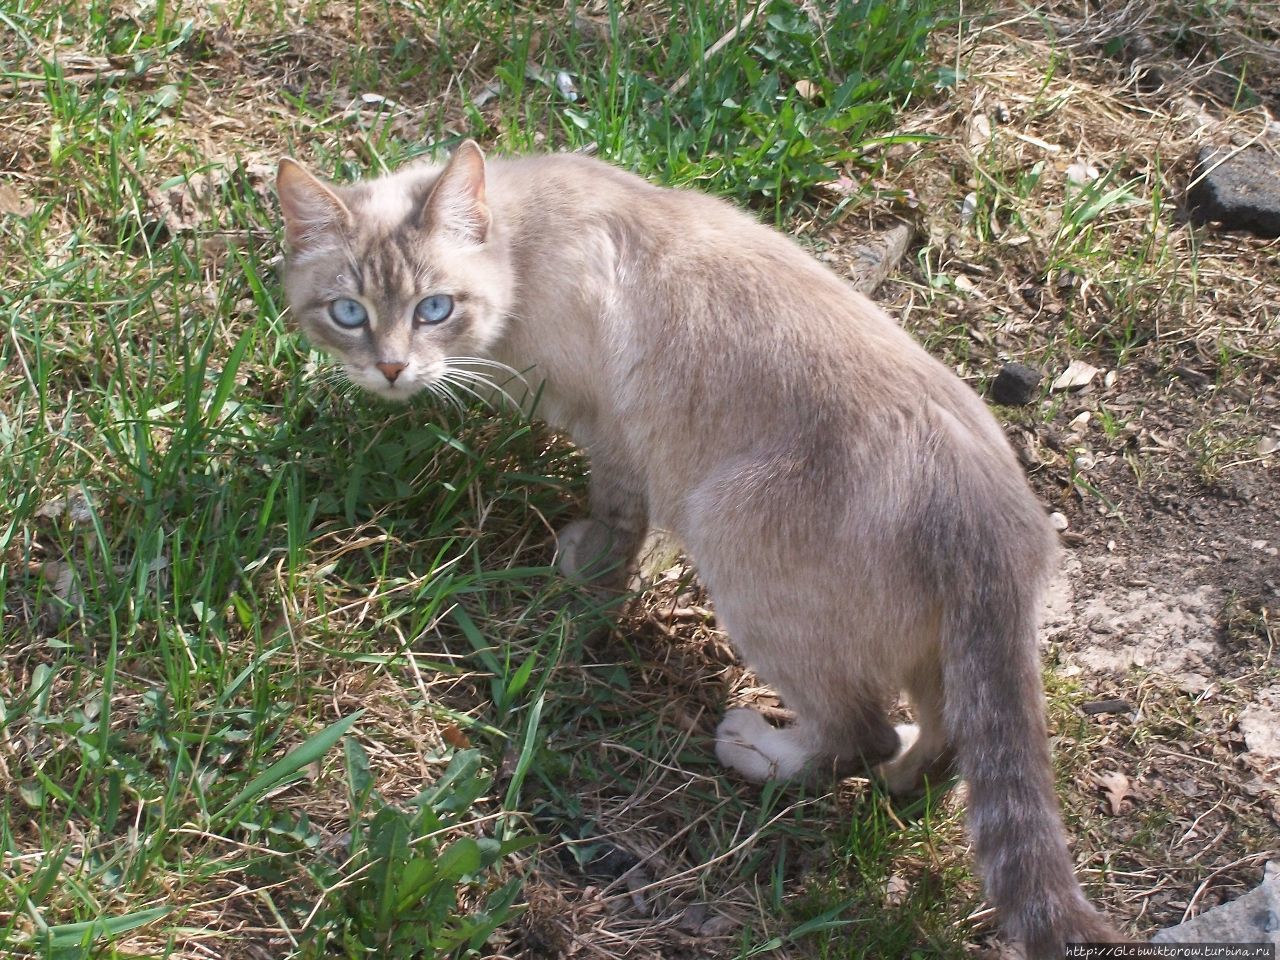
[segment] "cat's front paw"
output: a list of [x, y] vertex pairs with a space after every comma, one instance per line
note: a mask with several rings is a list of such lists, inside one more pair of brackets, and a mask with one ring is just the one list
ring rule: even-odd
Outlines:
[[626, 577], [625, 560], [619, 556], [619, 539], [613, 529], [599, 521], [589, 517], [571, 522], [557, 533], [556, 566], [565, 577], [579, 582], [608, 587], [621, 584]]
[[908, 756], [919, 737], [919, 727], [914, 724], [900, 724], [895, 727], [900, 745], [894, 757], [879, 766], [876, 770], [878, 777], [891, 795], [901, 797], [908, 797], [919, 792], [921, 785], [921, 772], [918, 762], [913, 762], [914, 757]]
[[716, 757], [722, 765], [737, 772], [749, 781], [760, 783], [770, 780], [789, 779], [801, 771], [810, 758], [810, 753], [800, 744], [796, 730], [775, 728], [757, 711], [745, 708], [736, 708], [727, 711], [716, 731]]
[[938, 742], [937, 737], [929, 737], [913, 723], [895, 727], [901, 745], [893, 758], [876, 767], [876, 775], [891, 795], [904, 799], [913, 799], [920, 796], [928, 787], [941, 788], [955, 776], [953, 754], [944, 742]]

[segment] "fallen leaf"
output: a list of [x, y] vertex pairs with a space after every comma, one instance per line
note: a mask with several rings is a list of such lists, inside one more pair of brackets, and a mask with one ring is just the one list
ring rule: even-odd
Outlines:
[[20, 192], [15, 186], [8, 184], [0, 184], [0, 215], [11, 215], [25, 218], [34, 212], [34, 203]]
[[1106, 794], [1113, 816], [1121, 813], [1123, 801], [1133, 793], [1129, 779], [1120, 772], [1107, 772], [1094, 775], [1095, 782]]
[[811, 81], [806, 79], [798, 79], [794, 85], [794, 89], [797, 95], [808, 102], [814, 102], [821, 98], [821, 90], [819, 86]]
[[457, 724], [451, 724], [441, 729], [441, 737], [448, 745], [458, 749], [469, 749], [472, 745], [470, 740]]
[[1051, 391], [1056, 392], [1081, 388], [1089, 384], [1100, 371], [1095, 367], [1083, 361], [1073, 360], [1068, 366], [1053, 382], [1051, 386]]
[[1085, 185], [1097, 179], [1100, 175], [1098, 169], [1085, 161], [1076, 161], [1067, 167], [1066, 174], [1068, 182], [1077, 185]]

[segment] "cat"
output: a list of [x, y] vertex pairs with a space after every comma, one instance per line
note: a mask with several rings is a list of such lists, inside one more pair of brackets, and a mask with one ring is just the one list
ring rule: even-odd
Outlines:
[[[476, 143], [466, 140], [443, 167], [421, 165], [348, 186], [323, 183], [289, 158], [280, 162], [277, 184], [288, 250], [283, 282], [292, 315], [314, 344], [340, 359], [351, 381], [388, 400], [481, 387], [501, 370], [522, 371], [541, 388], [537, 412], [587, 451], [590, 460], [589, 515], [558, 533], [558, 562], [563, 573], [607, 587], [623, 584], [649, 525], [672, 531], [685, 546], [714, 602], [718, 620], [747, 664], [779, 692], [796, 721], [778, 729], [753, 709], [730, 709], [717, 728], [715, 750], [720, 763], [752, 781], [873, 768], [894, 793], [908, 793], [956, 768], [968, 784], [969, 824], [984, 885], [1008, 935], [1023, 942], [1031, 960], [1062, 957], [1066, 942], [1118, 942], [1119, 935], [1086, 900], [1076, 879], [1055, 797], [1035, 636], [1042, 591], [1055, 563], [1056, 538], [999, 426], [978, 396], [874, 305], [788, 238], [718, 199], [690, 190], [667, 189], [588, 157], [559, 154], [486, 160]], [[917, 725], [894, 728], [885, 708], [905, 690]]]

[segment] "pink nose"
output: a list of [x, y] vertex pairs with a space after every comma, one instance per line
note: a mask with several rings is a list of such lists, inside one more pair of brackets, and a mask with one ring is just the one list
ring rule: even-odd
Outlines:
[[385, 362], [379, 362], [375, 366], [382, 372], [389, 382], [393, 384], [401, 373], [407, 366], [405, 363]]

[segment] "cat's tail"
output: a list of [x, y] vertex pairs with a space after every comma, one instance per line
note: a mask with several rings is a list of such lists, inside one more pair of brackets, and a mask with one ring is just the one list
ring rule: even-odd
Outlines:
[[[950, 567], [951, 592], [943, 620], [942, 657], [946, 721], [961, 773], [968, 785], [969, 825], [987, 896], [996, 908], [1005, 934], [1024, 943], [1029, 960], [1061, 960], [1066, 943], [1118, 942], [1123, 939], [1086, 900], [1076, 878], [1057, 803], [1045, 719], [1036, 635], [1040, 598], [1040, 572], [1052, 550], [1047, 546], [1023, 557], [1010, 556], [1008, 537], [993, 537], [969, 530], [962, 561]], [[1039, 516], [1020, 533], [1039, 544], [1043, 517]]]

